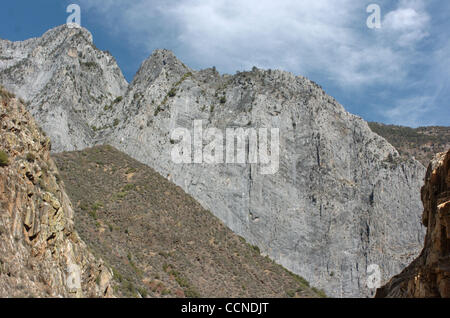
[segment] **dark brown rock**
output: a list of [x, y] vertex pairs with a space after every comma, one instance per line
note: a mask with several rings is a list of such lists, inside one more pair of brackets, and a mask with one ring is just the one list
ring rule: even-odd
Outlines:
[[400, 274], [391, 279], [389, 283], [377, 291], [376, 297], [439, 297], [446, 298], [450, 297], [450, 150], [446, 153], [441, 153], [435, 156], [428, 168], [425, 180], [425, 184], [422, 189], [421, 194], [424, 210], [422, 220], [423, 224], [427, 227], [427, 231], [424, 248], [420, 256]]

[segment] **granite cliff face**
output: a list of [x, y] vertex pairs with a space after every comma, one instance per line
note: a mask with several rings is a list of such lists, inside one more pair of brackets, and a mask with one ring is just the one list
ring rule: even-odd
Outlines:
[[425, 245], [419, 257], [415, 260], [400, 274], [391, 279], [388, 284], [377, 290], [376, 297], [435, 297], [450, 298], [450, 150], [446, 153], [441, 153], [435, 156], [429, 166], [426, 174], [425, 183], [422, 189], [421, 194], [424, 208], [422, 220], [423, 224], [427, 227], [427, 233], [425, 239]]
[[60, 26], [45, 33], [42, 37], [19, 42], [12, 42], [5, 40], [0, 40], [0, 82], [6, 88], [21, 97], [29, 104], [28, 108], [38, 123], [49, 135], [52, 141], [53, 151], [66, 151], [86, 148], [94, 143], [98, 129], [114, 124], [103, 119], [103, 111], [114, 104], [115, 100], [124, 93], [128, 85], [114, 59], [109, 53], [98, 50], [93, 44], [92, 35], [85, 29]]
[[[235, 231], [283, 266], [303, 276], [315, 286], [323, 288], [329, 295], [343, 297], [371, 295], [367, 287], [367, 267], [372, 264], [378, 264], [384, 277], [397, 273], [418, 254], [424, 231], [420, 223], [420, 204], [419, 195], [424, 173], [423, 166], [419, 162], [402, 160], [395, 149], [382, 138], [372, 132], [362, 119], [348, 113], [318, 86], [305, 78], [279, 71], [255, 70], [231, 76], [221, 76], [213, 69], [197, 72], [188, 68], [169, 51], [161, 50], [154, 53], [142, 66], [117, 110], [120, 123], [105, 141], [110, 144], [151, 166], [192, 195]], [[225, 134], [225, 128], [279, 128], [280, 140], [280, 160], [278, 173], [263, 175], [259, 164], [175, 164], [170, 155], [177, 141], [172, 139], [173, 130], [181, 126], [192, 131], [193, 120], [202, 120], [204, 130], [213, 126]]]
[[[372, 132], [365, 121], [346, 112], [343, 107], [316, 84], [303, 77], [280, 71], [255, 69], [234, 75], [220, 75], [213, 69], [195, 71], [187, 67], [169, 51], [157, 50], [143, 64], [125, 93], [121, 76], [107, 77], [106, 85], [100, 78], [98, 86], [103, 95], [113, 87], [117, 87], [108, 102], [116, 95], [124, 96], [106, 107], [99, 103], [92, 103], [89, 117], [77, 117], [78, 127], [96, 126], [94, 130], [85, 129], [70, 130], [53, 119], [53, 111], [46, 117], [35, 112], [52, 139], [63, 135], [73, 148], [102, 143], [110, 144], [134, 158], [150, 166], [189, 193], [233, 230], [273, 259], [290, 270], [306, 278], [312, 285], [323, 289], [331, 296], [346, 297], [371, 295], [373, 291], [367, 288], [367, 267], [372, 264], [378, 264], [384, 280], [399, 272], [417, 255], [423, 243], [424, 229], [420, 222], [421, 205], [419, 195], [425, 170], [418, 161], [402, 159], [394, 148], [384, 139]], [[226, 128], [279, 129], [279, 152], [279, 163], [271, 174], [262, 174], [261, 164], [175, 164], [170, 154], [179, 143], [173, 136], [175, 128], [185, 128], [191, 131], [195, 120], [201, 120], [203, 129], [216, 128], [225, 135]], [[99, 76], [81, 68], [74, 81], [82, 83], [84, 78]], [[20, 94], [22, 85], [16, 81], [10, 85]], [[51, 99], [48, 105], [59, 109], [58, 102]], [[63, 28], [50, 31], [58, 33], [72, 32]], [[74, 37], [73, 47], [79, 50], [85, 46], [74, 45], [78, 42]], [[52, 93], [47, 90], [42, 96], [53, 97]], [[2, 71], [2, 80], [11, 78]], [[77, 96], [87, 98], [85, 90]], [[63, 144], [55, 150], [67, 150]], [[246, 146], [246, 159], [251, 148]], [[9, 48], [20, 44], [7, 43]], [[66, 68], [65, 59], [59, 68]], [[65, 110], [72, 122], [72, 113]], [[210, 141], [204, 139], [203, 146]], [[118, 78], [120, 83], [112, 84]]]
[[110, 286], [111, 272], [89, 252], [85, 244], [74, 230], [72, 206], [59, 180], [57, 168], [50, 158], [50, 139], [45, 137], [23, 105], [2, 89], [0, 99], [0, 222], [0, 297], [98, 297], [113, 296]]

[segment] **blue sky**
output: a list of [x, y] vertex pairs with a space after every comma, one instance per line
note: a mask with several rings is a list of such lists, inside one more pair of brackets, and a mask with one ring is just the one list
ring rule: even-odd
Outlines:
[[[115, 56], [127, 80], [131, 81], [143, 60], [156, 48], [169, 48], [185, 63], [195, 69], [216, 66], [220, 72], [233, 74], [238, 70], [250, 69], [254, 66], [262, 68], [281, 69], [310, 78], [319, 84], [349, 111], [371, 121], [413, 126], [432, 125], [450, 125], [450, 18], [450, 0], [385, 0], [371, 1], [325, 0], [304, 1], [300, 0], [129, 0], [42, 0], [36, 1], [17, 0], [3, 3], [0, 13], [0, 39], [21, 40], [40, 35], [51, 28], [65, 23], [68, 16], [66, 9], [71, 2], [81, 6], [81, 25], [92, 32], [96, 46], [109, 51]], [[378, 4], [381, 10], [381, 29], [367, 28], [367, 5]]]

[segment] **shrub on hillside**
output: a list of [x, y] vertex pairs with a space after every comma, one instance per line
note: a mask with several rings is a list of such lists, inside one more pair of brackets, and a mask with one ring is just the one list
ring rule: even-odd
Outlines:
[[3, 167], [8, 165], [9, 163], [9, 158], [7, 154], [3, 151], [0, 151], [0, 166]]
[[173, 88], [169, 91], [168, 96], [171, 97], [175, 97], [176, 95], [176, 90]]
[[31, 163], [35, 162], [36, 158], [34, 154], [31, 153], [27, 153], [26, 158], [27, 161]]
[[122, 101], [123, 99], [123, 97], [121, 96], [117, 97], [113, 102], [115, 104], [116, 104]]

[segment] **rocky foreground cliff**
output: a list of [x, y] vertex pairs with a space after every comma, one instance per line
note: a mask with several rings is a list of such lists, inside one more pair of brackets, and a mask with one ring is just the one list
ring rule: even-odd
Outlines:
[[427, 227], [427, 232], [425, 240], [425, 245], [419, 257], [415, 260], [400, 274], [391, 279], [388, 284], [381, 288], [377, 292], [376, 297], [435, 297], [450, 298], [450, 150], [446, 153], [440, 153], [433, 159], [428, 168], [426, 175], [425, 184], [422, 189], [421, 195], [424, 208], [422, 219], [423, 224]]
[[[56, 152], [83, 148], [97, 144], [109, 144], [153, 168], [162, 175], [184, 189], [236, 233], [260, 248], [261, 252], [331, 295], [341, 297], [372, 295], [367, 283], [369, 265], [376, 264], [381, 269], [383, 281], [399, 272], [417, 256], [423, 243], [424, 229], [420, 221], [421, 209], [420, 192], [425, 170], [418, 161], [401, 158], [394, 147], [372, 131], [364, 120], [347, 112], [336, 100], [329, 96], [315, 83], [303, 77], [276, 70], [254, 70], [233, 75], [220, 75], [214, 68], [198, 71], [190, 69], [167, 50], [156, 50], [142, 65], [131, 84], [125, 82], [113, 58], [108, 53], [97, 50], [87, 29], [72, 29], [62, 26], [49, 31], [43, 37], [22, 42], [0, 41], [0, 80], [29, 103], [29, 108], [54, 142]], [[171, 152], [181, 143], [173, 134], [178, 127], [193, 132], [194, 123], [201, 121], [201, 129], [214, 128], [225, 136], [225, 129], [240, 128], [244, 131], [275, 128], [279, 130], [279, 152], [279, 161], [272, 174], [260, 173], [264, 165], [248, 161], [250, 148], [246, 144], [243, 164], [174, 163]], [[200, 147], [209, 146], [210, 139], [200, 140]]]
[[20, 101], [4, 90], [0, 88], [0, 248], [0, 297], [98, 297], [113, 296], [113, 291], [109, 283], [113, 273], [91, 254], [74, 229], [73, 216], [74, 212], [60, 179], [56, 166], [50, 157], [50, 139], [44, 135]]

